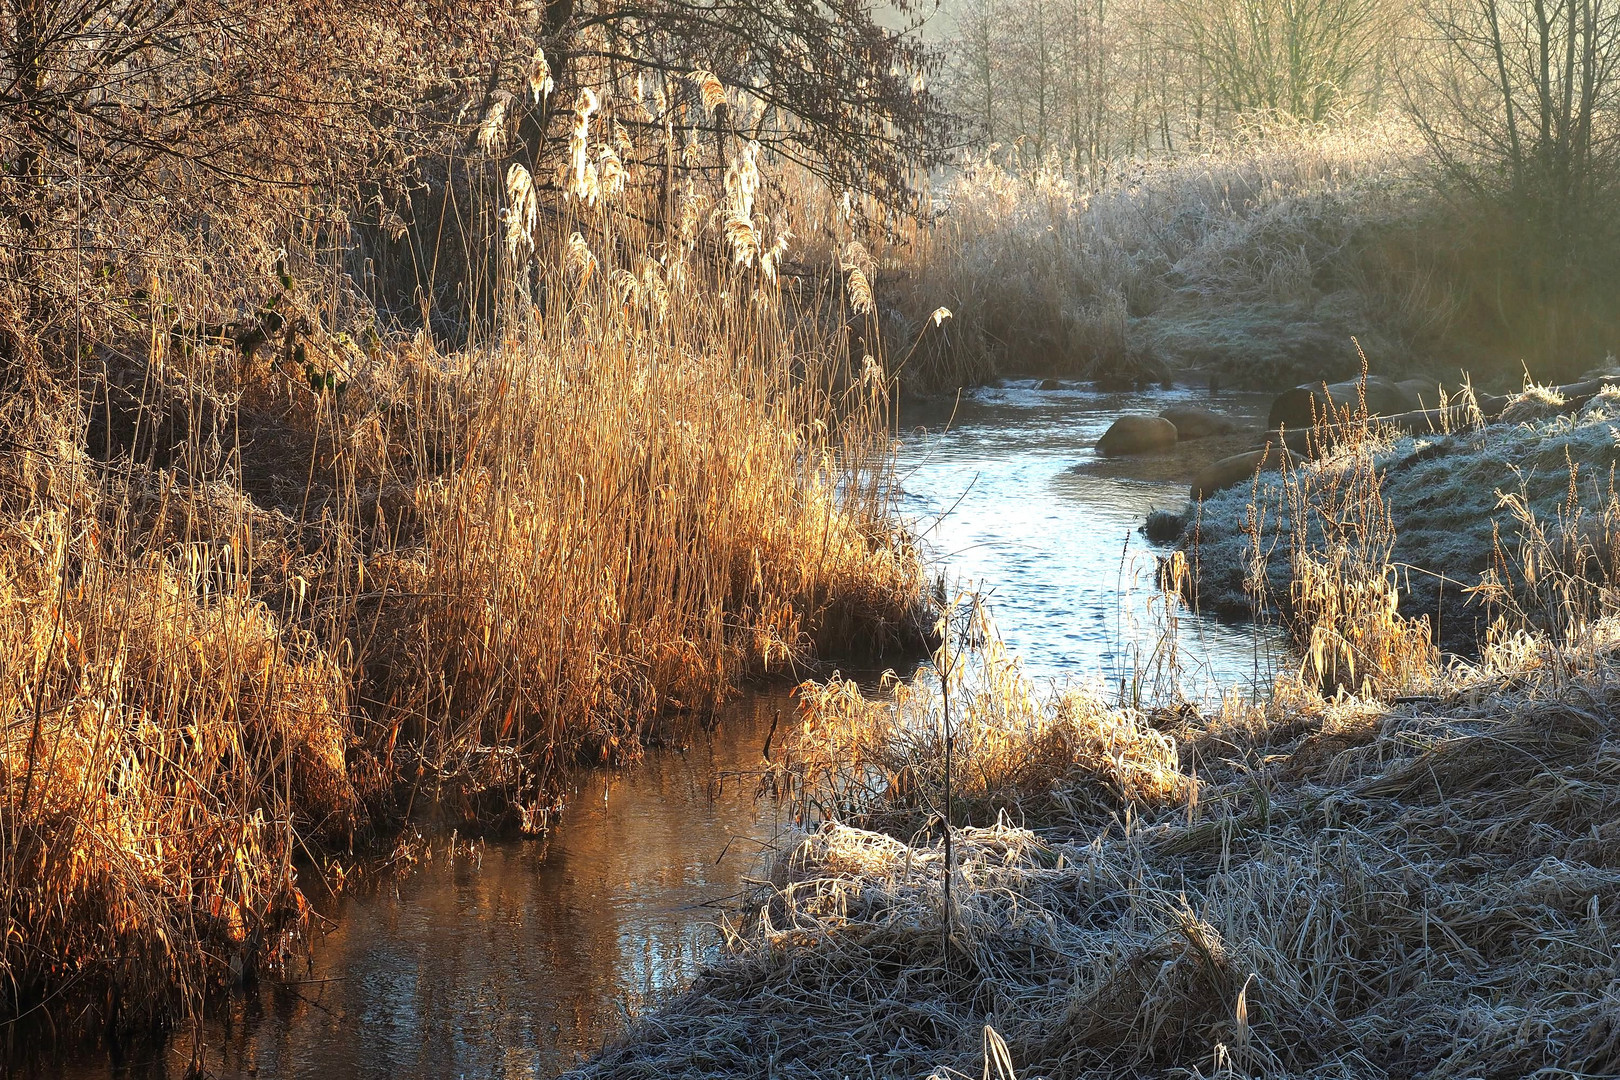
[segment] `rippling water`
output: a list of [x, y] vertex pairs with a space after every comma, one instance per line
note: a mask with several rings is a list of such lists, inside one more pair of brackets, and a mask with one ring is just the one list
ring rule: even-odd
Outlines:
[[[1203, 406], [1259, 424], [1269, 397], [1229, 394], [1212, 399], [1203, 391], [1106, 394], [1082, 386], [1046, 390], [1030, 380], [976, 391], [953, 403], [933, 403], [904, 413], [900, 472], [903, 510], [954, 588], [984, 592], [1006, 643], [1032, 675], [1100, 682], [1112, 692], [1138, 675], [1153, 676], [1165, 627], [1165, 608], [1155, 586], [1157, 550], [1137, 531], [1152, 509], [1182, 510], [1188, 502], [1188, 481], [1205, 463], [1247, 447], [1251, 435], [1188, 442], [1165, 454], [1123, 459], [1100, 458], [1091, 448], [1115, 417], [1128, 412], [1154, 413], [1170, 404]], [[1251, 624], [1232, 625], [1181, 610], [1176, 645], [1182, 669], [1175, 683], [1192, 697], [1259, 682], [1268, 687], [1279, 642]]]
[[[746, 889], [762, 842], [788, 825], [775, 801], [755, 798], [752, 779], [774, 719], [791, 717], [791, 701], [757, 695], [731, 709], [714, 733], [691, 732], [686, 752], [659, 751], [630, 771], [583, 775], [563, 824], [549, 843], [510, 842], [445, 853], [401, 879], [324, 900], [311, 888], [326, 931], [314, 944], [311, 964], [289, 981], [231, 995], [206, 1026], [204, 1066], [217, 1077], [416, 1078], [551, 1076], [623, 1029], [628, 1014], [687, 982], [718, 941], [716, 905]], [[1015, 383], [950, 404], [906, 411], [900, 466], [904, 508], [950, 581], [986, 592], [1004, 638], [1037, 677], [1097, 681], [1109, 690], [1147, 661], [1160, 637], [1159, 615], [1149, 610], [1154, 552], [1136, 531], [1150, 509], [1182, 507], [1189, 478], [1202, 463], [1239, 448], [1240, 441], [1193, 443], [1153, 458], [1105, 462], [1089, 449], [1117, 414], [1179, 404], [1209, 404], [1200, 393], [1113, 394]], [[1243, 684], [1268, 666], [1269, 641], [1250, 630], [1187, 615], [1178, 637], [1190, 693]], [[104, 1056], [58, 1058], [24, 1053], [24, 1073], [71, 1076], [183, 1076], [191, 1057], [188, 1044], [129, 1051], [117, 1068]], [[1214, 407], [1252, 414], [1262, 402], [1229, 396]]]

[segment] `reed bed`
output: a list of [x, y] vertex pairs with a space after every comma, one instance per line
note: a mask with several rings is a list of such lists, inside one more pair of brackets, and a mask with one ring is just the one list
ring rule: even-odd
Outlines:
[[276, 970], [302, 950], [309, 890], [336, 887], [353, 850], [387, 838], [404, 817], [429, 813], [472, 827], [543, 831], [557, 815], [561, 776], [576, 763], [633, 759], [658, 714], [711, 708], [751, 678], [801, 678], [832, 658], [871, 660], [921, 643], [922, 569], [891, 511], [891, 383], [850, 344], [839, 299], [789, 287], [760, 258], [734, 259], [737, 214], [686, 218], [662, 231], [622, 198], [572, 206], [553, 221], [511, 184], [500, 265], [500, 334], [453, 352], [364, 319], [340, 329], [332, 314], [366, 310], [281, 264], [267, 287], [288, 334], [260, 349], [169, 328], [173, 310], [209, 284], [195, 266], [156, 270], [149, 304], [128, 304], [136, 330], [87, 347], [76, 373], [37, 367], [5, 405], [0, 474], [0, 897], [4, 918], [0, 1013], [62, 1038], [142, 1030], [156, 1020], [194, 1020], [219, 985]]

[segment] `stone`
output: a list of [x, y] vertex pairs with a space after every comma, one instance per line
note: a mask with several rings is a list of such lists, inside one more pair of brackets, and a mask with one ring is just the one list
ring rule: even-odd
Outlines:
[[[1267, 425], [1269, 429], [1310, 427], [1318, 420], [1332, 421], [1333, 417], [1326, 414], [1330, 407], [1333, 414], [1357, 410], [1360, 397], [1360, 379], [1324, 386], [1320, 383], [1297, 386], [1278, 395], [1271, 407]], [[1369, 415], [1391, 415], [1419, 409], [1418, 394], [1384, 376], [1368, 376], [1364, 394]]]
[[1206, 409], [1191, 407], [1170, 407], [1161, 411], [1159, 415], [1176, 426], [1179, 439], [1183, 441], [1233, 433], [1239, 429], [1238, 423], [1231, 418]]
[[1160, 416], [1126, 415], [1116, 420], [1097, 443], [1097, 453], [1109, 456], [1149, 453], [1171, 448], [1178, 440], [1176, 425]]
[[1217, 492], [1249, 481], [1260, 471], [1273, 471], [1281, 468], [1285, 461], [1294, 460], [1294, 456], [1285, 449], [1271, 447], [1264, 449], [1237, 454], [1216, 461], [1199, 472], [1191, 485], [1190, 495], [1193, 500], [1201, 500]]

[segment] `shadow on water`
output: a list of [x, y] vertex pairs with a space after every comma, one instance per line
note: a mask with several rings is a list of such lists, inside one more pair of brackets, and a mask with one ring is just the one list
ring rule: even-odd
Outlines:
[[[750, 695], [726, 709], [713, 730], [687, 729], [684, 750], [656, 750], [628, 771], [582, 773], [562, 823], [549, 841], [450, 845], [440, 837], [432, 858], [412, 871], [320, 901], [318, 884], [307, 889], [320, 912], [308, 959], [283, 982], [270, 980], [217, 1001], [203, 1031], [205, 1071], [219, 1078], [250, 1077], [522, 1077], [555, 1075], [623, 1030], [629, 1016], [684, 986], [719, 942], [718, 906], [747, 889], [762, 845], [790, 826], [787, 807], [754, 794], [767, 732], [791, 722], [795, 705], [784, 695]], [[908, 411], [901, 452], [902, 506], [947, 574], [987, 592], [1004, 637], [1034, 675], [1111, 683], [1149, 656], [1162, 630], [1152, 609], [1154, 551], [1136, 531], [1150, 510], [1184, 506], [1188, 475], [1225, 448], [1204, 441], [1155, 458], [1105, 461], [1090, 449], [1115, 416], [1127, 411], [1153, 412], [1170, 402], [1208, 404], [1202, 394], [1108, 394], [1015, 383], [971, 395], [955, 405]], [[1267, 679], [1275, 642], [1256, 629], [1186, 616], [1179, 629], [1188, 689], [1207, 691]], [[104, 1053], [62, 1057], [23, 1049], [24, 1076], [181, 1078], [192, 1059], [188, 1038], [129, 1052], [116, 1067]], [[1229, 395], [1214, 407], [1249, 416], [1262, 402]]]
[[[321, 917], [308, 964], [298, 964], [286, 982], [269, 981], [218, 1003], [206, 1027], [205, 1068], [216, 1077], [519, 1077], [555, 1075], [623, 1029], [627, 1016], [688, 981], [719, 940], [716, 905], [746, 889], [763, 841], [789, 825], [782, 803], [754, 796], [765, 737], [778, 714], [786, 724], [794, 705], [785, 695], [756, 695], [728, 706], [714, 730], [685, 730], [686, 750], [653, 750], [633, 769], [582, 773], [562, 826], [549, 841], [462, 844], [447, 858], [448, 837], [433, 845], [434, 857], [413, 871], [317, 904]], [[20, 1070], [27, 1075], [72, 1077], [183, 1077], [190, 1061], [190, 1039], [177, 1039], [172, 1046], [131, 1050], [117, 1070], [104, 1055], [78, 1060], [35, 1059]]]

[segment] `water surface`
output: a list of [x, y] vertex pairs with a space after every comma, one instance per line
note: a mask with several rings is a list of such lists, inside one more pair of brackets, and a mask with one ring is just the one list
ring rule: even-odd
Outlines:
[[1138, 677], [1199, 698], [1253, 685], [1269, 688], [1281, 641], [1252, 624], [1230, 624], [1178, 608], [1176, 653], [1181, 669], [1174, 678], [1158, 669], [1165, 635], [1165, 600], [1157, 594], [1156, 565], [1166, 549], [1150, 545], [1138, 530], [1152, 510], [1185, 510], [1190, 478], [1209, 461], [1248, 448], [1252, 432], [1182, 443], [1166, 454], [1107, 459], [1092, 448], [1116, 417], [1126, 413], [1154, 413], [1170, 404], [1205, 407], [1261, 428], [1269, 396], [1191, 390], [1101, 394], [1083, 383], [1043, 390], [1035, 379], [972, 391], [954, 401], [928, 403], [902, 412], [901, 506], [929, 552], [944, 568], [953, 593], [976, 590], [986, 596], [1004, 640], [1033, 675], [1101, 683], [1111, 694]]
[[[408, 1078], [553, 1076], [621, 1031], [632, 1014], [685, 985], [718, 944], [720, 906], [747, 890], [761, 847], [791, 824], [775, 800], [756, 797], [755, 780], [772, 723], [792, 721], [792, 702], [780, 695], [757, 695], [730, 707], [713, 731], [688, 730], [685, 751], [655, 751], [631, 770], [582, 775], [551, 841], [458, 845], [451, 859], [445, 837], [434, 842], [435, 858], [406, 875], [323, 899], [319, 885], [307, 889], [321, 914], [309, 959], [290, 980], [235, 992], [205, 1026], [204, 1067], [215, 1077]], [[1252, 416], [1263, 401], [1229, 396], [1209, 403], [1202, 393], [1100, 394], [1079, 386], [1042, 390], [1033, 382], [1014, 382], [948, 403], [905, 410], [900, 467], [902, 506], [952, 586], [985, 592], [1006, 642], [1038, 677], [1116, 687], [1149, 661], [1162, 635], [1162, 604], [1152, 609], [1154, 551], [1136, 531], [1151, 508], [1181, 509], [1190, 476], [1205, 462], [1242, 447], [1240, 439], [1186, 444], [1163, 456], [1109, 462], [1090, 448], [1117, 414], [1191, 403]], [[1182, 690], [1199, 695], [1267, 677], [1274, 640], [1184, 612], [1178, 642], [1183, 661]], [[103, 1055], [66, 1059], [25, 1055], [26, 1071], [40, 1075], [181, 1077], [191, 1058], [186, 1044], [131, 1052], [117, 1068]]]

